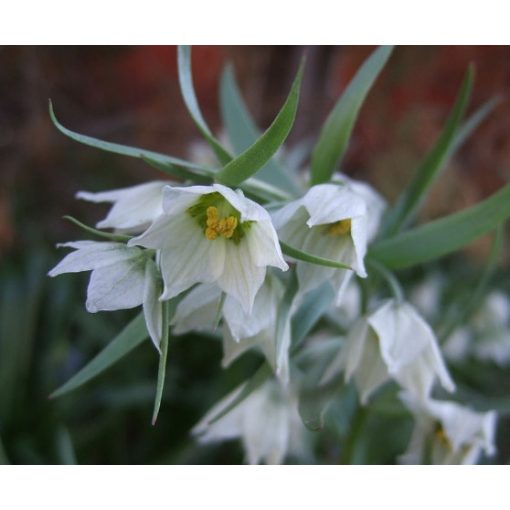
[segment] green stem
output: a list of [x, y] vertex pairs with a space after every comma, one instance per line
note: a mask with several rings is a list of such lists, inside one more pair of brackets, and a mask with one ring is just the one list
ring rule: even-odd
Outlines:
[[345, 444], [342, 456], [343, 464], [357, 464], [356, 459], [356, 452], [360, 438], [362, 434], [368, 414], [368, 410], [366, 407], [359, 405], [354, 416], [350, 434], [345, 443]]
[[388, 270], [385, 266], [378, 262], [374, 260], [369, 260], [368, 264], [379, 273], [380, 276], [384, 279], [392, 293], [396, 301], [400, 303], [404, 301], [404, 296], [402, 288], [400, 284], [394, 274]]

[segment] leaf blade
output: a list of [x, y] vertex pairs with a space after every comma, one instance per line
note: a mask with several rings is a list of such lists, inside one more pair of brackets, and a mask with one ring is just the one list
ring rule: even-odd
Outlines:
[[54, 398], [62, 396], [71, 392], [93, 379], [122, 358], [140, 344], [149, 336], [145, 324], [143, 315], [141, 312], [98, 354], [86, 365], [81, 369], [64, 384], [51, 394], [49, 398]]
[[253, 175], [268, 162], [281, 145], [283, 144], [289, 133], [293, 125], [297, 111], [301, 81], [303, 73], [304, 62], [302, 62], [297, 73], [286, 101], [270, 126], [254, 143], [243, 152], [235, 158], [216, 174], [217, 181], [228, 186], [237, 186]]
[[341, 96], [330, 113], [321, 131], [319, 138], [312, 152], [311, 167], [311, 184], [313, 185], [328, 181], [341, 161], [347, 149], [352, 131], [359, 112], [365, 99], [373, 84], [389, 58], [393, 49], [393, 46], [381, 46], [373, 52], [358, 71]]
[[220, 143], [212, 134], [200, 110], [194, 90], [191, 66], [191, 47], [182, 45], [178, 47], [178, 73], [181, 92], [186, 106], [194, 122], [199, 130], [211, 147], [219, 160], [224, 165], [231, 161], [232, 157], [223, 147]]
[[[465, 76], [453, 107], [444, 128], [436, 142], [414, 174], [409, 184], [398, 200], [390, 215], [386, 231], [388, 235], [393, 235], [409, 223], [415, 215], [430, 188], [438, 175], [447, 162], [456, 147], [463, 141], [455, 137], [459, 127], [461, 119], [467, 107], [472, 88], [474, 71], [471, 65]], [[470, 134], [468, 129], [463, 135]]]
[[[220, 86], [220, 106], [223, 122], [227, 132], [229, 139], [237, 153], [241, 153], [250, 147], [260, 136], [260, 131], [253, 120], [243, 99], [236, 81], [232, 65], [227, 65], [223, 71]], [[258, 172], [258, 178], [261, 180], [284, 190], [290, 190], [296, 193], [300, 191], [294, 180], [290, 178], [285, 168], [281, 165], [273, 158], [268, 161]]]
[[352, 270], [351, 267], [333, 260], [313, 255], [313, 254], [300, 250], [281, 241], [280, 240], [280, 245], [283, 253], [295, 259], [313, 264], [318, 265], [340, 269]]
[[502, 222], [510, 217], [510, 182], [488, 198], [471, 207], [421, 226], [376, 243], [369, 251], [368, 257], [372, 257], [391, 269], [400, 269], [409, 267], [441, 257], [459, 249], [494, 229]]

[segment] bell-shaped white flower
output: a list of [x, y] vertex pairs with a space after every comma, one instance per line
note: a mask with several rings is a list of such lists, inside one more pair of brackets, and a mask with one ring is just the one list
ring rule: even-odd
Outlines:
[[[223, 335], [223, 344], [224, 354], [222, 365], [226, 367], [248, 350], [255, 348], [261, 350], [268, 362], [282, 382], [288, 382], [289, 372], [290, 322], [286, 322], [283, 333], [283, 337], [278, 346], [275, 338], [277, 308], [284, 292], [283, 284], [274, 276], [268, 273], [262, 286], [256, 295], [251, 314], [247, 314], [236, 299], [226, 295], [221, 312], [224, 320]], [[221, 290], [214, 284], [200, 284], [190, 291], [182, 300], [177, 307], [172, 321], [174, 334], [182, 334], [193, 330], [206, 331], [212, 330], [221, 306]]]
[[70, 253], [47, 274], [52, 277], [65, 273], [73, 273], [85, 271], [92, 271], [87, 291], [86, 308], [88, 312], [109, 311], [132, 308], [142, 305], [147, 329], [154, 344], [158, 350], [162, 335], [162, 303], [158, 300], [161, 290], [160, 277], [155, 263], [146, 251], [136, 247], [127, 247], [124, 243], [112, 242], [79, 241], [66, 243], [62, 245], [77, 250]]
[[164, 292], [160, 299], [170, 299], [197, 283], [215, 283], [226, 293], [239, 301], [245, 312], [250, 313], [255, 297], [265, 278], [267, 266], [274, 266], [284, 270], [289, 269], [282, 256], [277, 236], [269, 215], [263, 207], [244, 196], [240, 190], [234, 191], [222, 185], [214, 184], [213, 186], [165, 187], [163, 205], [164, 213], [141, 235], [129, 241], [128, 246], [138, 245], [160, 250], [160, 262], [164, 283]]
[[208, 423], [234, 401], [243, 389], [243, 385], [239, 387], [212, 408], [206, 415], [194, 428], [192, 432], [201, 443], [207, 443], [238, 439], [242, 441], [246, 457], [246, 462], [253, 464], [264, 462], [268, 464], [281, 464], [287, 455], [300, 456], [304, 454], [306, 447], [305, 429], [298, 414], [297, 398], [291, 388], [284, 388], [275, 381], [271, 379], [255, 390], [244, 400], [225, 415], [213, 423]]
[[454, 386], [444, 362], [433, 331], [412, 306], [407, 303], [400, 303], [395, 300], [388, 300], [373, 313], [360, 319], [355, 323], [347, 336], [345, 344], [325, 373], [322, 382], [327, 382], [344, 370], [346, 382], [353, 377], [360, 394], [361, 403], [366, 404], [370, 396], [377, 388], [390, 379], [394, 379], [406, 390], [420, 398], [428, 398], [437, 377], [445, 390], [454, 391]]
[[[322, 257], [334, 260], [347, 265], [360, 277], [366, 277], [364, 262], [368, 241], [375, 233], [382, 213], [378, 205], [372, 206], [364, 185], [359, 184], [358, 189], [348, 180], [341, 184], [323, 184], [314, 186], [301, 198], [290, 203], [274, 213], [273, 219], [280, 237], [284, 242], [303, 251]], [[337, 293], [337, 304], [340, 304], [343, 292], [352, 276], [352, 271], [331, 268], [298, 261], [297, 272], [300, 289], [303, 293], [317, 287], [325, 281], [329, 281]], [[361, 186], [364, 192], [359, 192]]]
[[439, 464], [476, 464], [483, 449], [487, 455], [493, 455], [495, 451], [494, 441], [496, 424], [496, 413], [492, 411], [484, 413], [478, 413], [457, 403], [429, 399], [425, 401], [419, 400], [408, 394], [403, 394], [402, 400], [412, 413], [415, 420], [415, 425], [407, 451], [400, 458], [400, 462], [406, 464], [420, 464], [424, 463]]
[[76, 197], [82, 199], [93, 202], [100, 203], [106, 202], [114, 204], [105, 218], [97, 223], [97, 228], [111, 228], [121, 232], [137, 234], [142, 232], [147, 229], [154, 220], [163, 213], [163, 189], [165, 185], [170, 184], [168, 181], [154, 181], [138, 185], [125, 188], [96, 193], [83, 191], [77, 193]]

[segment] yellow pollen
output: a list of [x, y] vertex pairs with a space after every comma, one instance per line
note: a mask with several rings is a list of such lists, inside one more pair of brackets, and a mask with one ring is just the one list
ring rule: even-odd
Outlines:
[[214, 240], [220, 235], [228, 239], [232, 237], [238, 224], [238, 219], [234, 216], [229, 216], [226, 218], [219, 219], [219, 213], [217, 207], [211, 206], [206, 209], [207, 218], [206, 223], [207, 227], [205, 231], [205, 237], [209, 240]]
[[451, 443], [444, 430], [442, 426], [438, 426], [435, 431], [434, 433], [436, 438], [443, 446], [447, 448], [451, 448]]
[[351, 229], [351, 219], [346, 219], [335, 222], [329, 225], [327, 232], [330, 235], [344, 235], [350, 233]]

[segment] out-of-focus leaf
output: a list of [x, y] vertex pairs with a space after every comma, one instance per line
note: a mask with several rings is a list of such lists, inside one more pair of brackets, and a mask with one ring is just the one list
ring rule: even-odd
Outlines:
[[152, 151], [120, 144], [104, 141], [72, 131], [61, 124], [56, 117], [53, 108], [51, 100], [49, 102], [49, 113], [52, 121], [59, 131], [70, 138], [80, 143], [109, 152], [136, 158], [150, 160], [166, 166], [170, 168], [174, 166], [187, 169], [192, 171], [194, 170], [201, 173], [211, 171], [205, 167], [177, 158]]
[[[470, 66], [465, 76], [452, 111], [441, 134], [431, 150], [416, 171], [411, 181], [398, 200], [389, 216], [388, 225], [386, 229], [387, 235], [391, 236], [411, 221], [434, 181], [452, 154], [454, 149], [461, 143], [462, 139], [456, 138], [456, 134], [470, 97], [473, 82], [474, 68]], [[472, 124], [462, 132], [465, 138], [473, 128]]]
[[57, 450], [60, 464], [65, 465], [76, 465], [77, 463], [75, 452], [75, 450], [73, 446], [71, 437], [67, 428], [63, 427], [58, 430], [56, 439], [57, 443]]
[[295, 352], [299, 347], [313, 327], [322, 316], [330, 307], [334, 297], [334, 291], [329, 283], [325, 281], [322, 285], [306, 294], [300, 306], [292, 319], [291, 327], [292, 335], [292, 352]]
[[340, 163], [347, 149], [354, 124], [365, 98], [388, 59], [393, 49], [393, 46], [383, 46], [375, 50], [358, 71], [342, 95], [329, 115], [321, 131], [319, 139], [313, 150], [311, 162], [311, 180], [312, 186], [329, 180]]
[[241, 391], [233, 401], [216, 415], [211, 418], [208, 423], [212, 424], [216, 422], [231, 411], [245, 400], [251, 393], [262, 385], [272, 374], [272, 370], [268, 364], [264, 362], [244, 385]]
[[510, 182], [488, 198], [471, 207], [464, 210], [450, 215], [376, 243], [369, 251], [369, 257], [377, 260], [389, 268], [396, 269], [410, 267], [414, 265], [433, 260], [458, 250], [481, 236], [493, 230], [510, 216]]
[[337, 262], [333, 260], [313, 255], [313, 254], [300, 250], [285, 243], [280, 240], [280, 245], [283, 253], [295, 259], [317, 265], [328, 267], [344, 269], [349, 270], [353, 270], [350, 266]]
[[143, 315], [141, 312], [137, 317], [132, 320], [104, 349], [68, 381], [50, 395], [50, 398], [58, 397], [68, 393], [80, 387], [101, 373], [114, 364], [140, 344], [149, 336], [145, 324]]
[[6, 465], [10, 464], [10, 463], [6, 454], [1, 438], [0, 439], [0, 465]]
[[71, 216], [67, 215], [63, 216], [63, 218], [71, 222], [81, 228], [85, 231], [93, 235], [111, 240], [112, 241], [121, 242], [125, 242], [132, 238], [132, 236], [118, 234], [114, 234], [98, 230], [83, 223]]
[[304, 65], [303, 61], [300, 66], [286, 101], [271, 125], [254, 143], [243, 152], [235, 158], [216, 174], [216, 178], [218, 182], [231, 186], [236, 186], [254, 174], [268, 162], [284, 142], [288, 135], [293, 125], [298, 105], [300, 88]]
[[[224, 69], [221, 81], [220, 92], [220, 104], [223, 121], [229, 138], [237, 153], [241, 153], [250, 147], [260, 136], [260, 132], [253, 120], [243, 100], [236, 82], [232, 66], [228, 65]], [[259, 179], [284, 190], [289, 190], [295, 192], [300, 192], [294, 180], [287, 173], [285, 168], [274, 159], [270, 159], [256, 174]]]
[[220, 143], [212, 134], [203, 117], [198, 104], [193, 85], [191, 65], [191, 50], [190, 46], [178, 46], [178, 67], [179, 81], [182, 95], [187, 108], [196, 125], [213, 150], [220, 162], [224, 165], [232, 160], [232, 156], [224, 149]]

